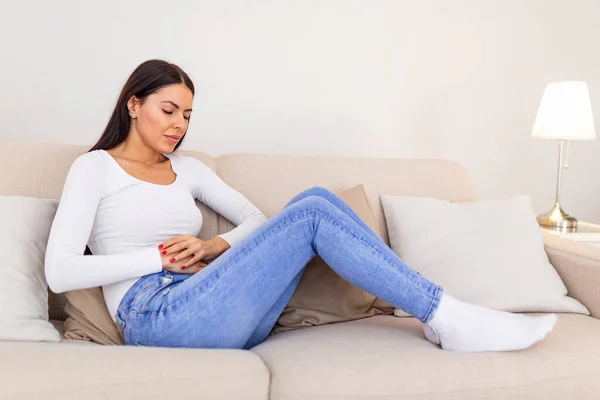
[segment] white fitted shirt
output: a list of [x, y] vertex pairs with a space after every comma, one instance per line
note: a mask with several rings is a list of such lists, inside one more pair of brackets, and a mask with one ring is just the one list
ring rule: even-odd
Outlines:
[[[79, 156], [70, 167], [49, 236], [45, 258], [45, 274], [50, 289], [55, 293], [101, 286], [109, 313], [114, 320], [119, 304], [127, 291], [141, 276], [162, 271], [161, 253], [157, 246], [165, 240], [184, 234], [197, 236], [202, 226], [202, 215], [195, 203], [197, 199], [236, 225], [230, 232], [218, 235], [232, 246], [239, 242], [267, 220], [266, 216], [244, 196], [229, 186], [209, 168], [195, 158], [171, 153], [163, 154], [171, 160], [171, 166], [176, 175], [175, 181], [168, 185], [155, 184], [137, 179], [127, 173], [107, 151], [95, 150]], [[87, 244], [93, 255], [83, 256]]]

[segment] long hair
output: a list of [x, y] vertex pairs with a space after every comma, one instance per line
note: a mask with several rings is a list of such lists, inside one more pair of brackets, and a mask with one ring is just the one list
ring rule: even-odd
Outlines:
[[[99, 150], [107, 150], [115, 147], [121, 143], [127, 138], [130, 127], [130, 119], [129, 112], [127, 105], [128, 100], [135, 95], [139, 100], [143, 101], [151, 94], [163, 87], [173, 84], [185, 84], [195, 95], [195, 89], [191, 80], [188, 76], [181, 68], [174, 64], [162, 60], [153, 59], [144, 62], [137, 67], [129, 77], [121, 91], [110, 119], [103, 133], [97, 143], [88, 151]], [[174, 152], [179, 147], [185, 137], [185, 132], [184, 135], [175, 147]]]

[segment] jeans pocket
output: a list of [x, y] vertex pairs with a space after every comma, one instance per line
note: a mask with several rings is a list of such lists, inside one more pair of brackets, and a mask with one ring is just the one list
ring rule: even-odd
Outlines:
[[132, 304], [136, 302], [135, 300], [138, 299], [143, 298], [151, 289], [156, 287], [156, 281], [151, 280], [151, 281], [137, 291], [134, 296], [134, 300]]
[[[164, 293], [169, 287], [175, 283], [173, 280], [172, 276], [161, 278], [159, 286], [153, 291], [149, 295], [143, 302], [140, 308], [139, 312], [145, 312], [151, 304], [154, 299], [159, 295]], [[161, 280], [163, 279], [168, 279], [165, 281]]]

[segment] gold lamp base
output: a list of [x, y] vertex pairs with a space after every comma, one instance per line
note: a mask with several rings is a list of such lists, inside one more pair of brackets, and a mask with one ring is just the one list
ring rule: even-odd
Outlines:
[[563, 165], [563, 146], [564, 140], [559, 140], [559, 154], [557, 179], [556, 198], [554, 208], [546, 213], [537, 216], [537, 220], [539, 225], [545, 228], [565, 232], [576, 232], [578, 222], [577, 219], [565, 213], [560, 206], [560, 200], [562, 171], [563, 167], [568, 169], [568, 162]]
[[572, 232], [576, 230], [577, 226], [577, 219], [567, 214], [563, 211], [557, 202], [552, 210], [544, 214], [538, 215], [537, 218], [539, 225], [556, 230], [568, 232]]

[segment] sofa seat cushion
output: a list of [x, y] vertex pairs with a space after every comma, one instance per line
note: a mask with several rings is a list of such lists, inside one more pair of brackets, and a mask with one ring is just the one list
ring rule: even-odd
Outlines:
[[64, 340], [59, 343], [52, 343], [4, 341], [0, 343], [2, 385], [0, 385], [0, 400], [54, 398], [63, 400], [128, 399], [171, 399], [194, 398], [227, 399], [268, 399], [269, 383], [269, 372], [260, 358], [252, 352], [243, 350], [207, 349], [181, 349], [150, 347], [103, 345], [77, 340]]
[[271, 400], [287, 399], [421, 399], [563, 399], [567, 398], [586, 399], [596, 398], [600, 392], [600, 321], [587, 316], [572, 314], [559, 314], [559, 320], [555, 328], [545, 340], [525, 350], [516, 352], [467, 354], [444, 351], [424, 339], [420, 322], [413, 318], [398, 318], [391, 316], [376, 316], [360, 320], [309, 328], [277, 334], [251, 350], [264, 360], [271, 372]]

